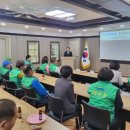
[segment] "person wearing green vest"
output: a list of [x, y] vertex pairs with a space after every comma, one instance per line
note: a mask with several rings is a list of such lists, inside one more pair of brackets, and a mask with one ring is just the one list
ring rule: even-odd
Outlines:
[[110, 82], [112, 79], [114, 75], [114, 74], [109, 68], [105, 67], [103, 68], [101, 68], [98, 74], [98, 77], [99, 81], [95, 83], [91, 84], [88, 90], [88, 94], [90, 95], [89, 103], [88, 104], [98, 108], [104, 109], [109, 111], [110, 113], [110, 119], [112, 130], [118, 130], [121, 125], [123, 129], [121, 130], [125, 130], [125, 121], [122, 120], [119, 113], [123, 106], [123, 103], [121, 98], [119, 89]]
[[50, 63], [49, 70], [50, 72], [54, 72], [60, 74], [60, 69], [57, 65], [57, 63], [56, 58], [52, 58], [51, 61], [51, 65]]
[[130, 75], [128, 78], [128, 84], [130, 84]]
[[16, 63], [16, 67], [12, 70], [10, 71], [9, 76], [9, 80], [14, 82], [18, 88], [21, 88], [21, 82], [22, 78], [24, 75], [22, 71], [24, 66], [24, 61], [22, 60], [18, 60]]
[[12, 58], [7, 57], [4, 59], [10, 62], [11, 62], [10, 68], [12, 71], [12, 62], [13, 62]]
[[33, 76], [33, 71], [30, 65], [26, 65], [26, 67], [25, 65], [23, 71], [25, 75], [22, 79], [22, 86], [28, 89], [33, 89], [36, 95], [37, 99], [37, 103], [40, 104], [47, 104], [48, 102], [48, 95], [49, 93], [48, 92], [44, 87], [39, 81], [38, 79]]
[[0, 80], [2, 80], [1, 74], [2, 75], [3, 75], [8, 78], [9, 77], [9, 73], [11, 70], [11, 62], [7, 60], [5, 60], [2, 62], [2, 66], [0, 68]]
[[42, 59], [42, 64], [40, 65], [39, 70], [42, 70], [44, 74], [49, 74], [49, 68], [48, 61], [48, 57], [46, 56], [45, 55]]
[[35, 71], [35, 67], [33, 65], [31, 61], [31, 57], [32, 56], [28, 55], [27, 54], [26, 59], [24, 62], [25, 65], [31, 65], [31, 66], [33, 70], [34, 71]]

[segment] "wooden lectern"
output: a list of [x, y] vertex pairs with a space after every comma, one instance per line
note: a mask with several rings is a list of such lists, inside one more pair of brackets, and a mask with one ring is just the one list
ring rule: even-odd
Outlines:
[[61, 66], [68, 65], [72, 67], [72, 69], [75, 69], [75, 57], [61, 57]]

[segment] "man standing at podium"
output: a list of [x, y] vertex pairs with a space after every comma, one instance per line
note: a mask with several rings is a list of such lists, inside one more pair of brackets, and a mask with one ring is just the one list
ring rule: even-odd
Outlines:
[[67, 49], [64, 53], [64, 57], [72, 57], [72, 52], [70, 51], [70, 47], [67, 47]]

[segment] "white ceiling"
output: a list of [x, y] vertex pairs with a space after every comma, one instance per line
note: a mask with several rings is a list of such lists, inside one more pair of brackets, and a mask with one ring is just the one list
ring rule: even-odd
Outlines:
[[129, 4], [130, 4], [130, 0], [123, 0], [126, 2]]
[[[126, 0], [120, 1], [122, 0], [90, 0], [91, 2], [96, 3], [107, 9], [111, 10], [112, 11], [119, 12], [119, 13], [123, 15], [121, 16], [129, 16], [130, 18], [130, 5], [127, 5], [130, 4], [130, 0]], [[122, 2], [124, 1], [125, 1], [126, 2]], [[128, 4], [126, 4], [127, 2]]]
[[[19, 12], [19, 7], [21, 6], [25, 6], [29, 8], [32, 8], [36, 10], [37, 15], [41, 15], [45, 16], [46, 17], [44, 14], [46, 11], [54, 8], [58, 8], [57, 7], [62, 9], [66, 9], [72, 11], [76, 13], [76, 20], [72, 22], [77, 22], [82, 21], [94, 19], [105, 17], [107, 17], [103, 14], [98, 13], [88, 10], [84, 9], [68, 3], [58, 0], [0, 0], [0, 8], [6, 9], [4, 8], [9, 7], [10, 7], [10, 10], [14, 10], [18, 12]], [[39, 12], [40, 14], [37, 13]], [[42, 14], [41, 13], [42, 11]]]

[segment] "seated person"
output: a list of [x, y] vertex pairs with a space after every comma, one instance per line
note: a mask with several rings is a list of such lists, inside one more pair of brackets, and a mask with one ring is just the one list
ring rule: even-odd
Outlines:
[[0, 130], [11, 130], [15, 124], [17, 117], [17, 108], [15, 102], [11, 101], [13, 100], [5, 99], [0, 99]]
[[42, 70], [44, 74], [49, 74], [49, 68], [48, 61], [48, 57], [46, 56], [45, 55], [42, 59], [42, 64], [40, 65], [39, 70]]
[[12, 58], [7, 57], [7, 58], [4, 59], [10, 62], [11, 62], [11, 66], [10, 67], [12, 71], [12, 62], [13, 62]]
[[56, 58], [52, 58], [51, 63], [49, 67], [49, 72], [54, 72], [60, 74], [60, 69], [57, 65], [57, 63]]
[[81, 122], [82, 120], [82, 109], [80, 105], [76, 103], [76, 101], [74, 93], [74, 86], [71, 80], [71, 76], [73, 72], [72, 68], [69, 66], [63, 66], [60, 71], [61, 73], [62, 78], [58, 79], [57, 80], [55, 84], [55, 89], [54, 94], [55, 92], [55, 96], [63, 100], [64, 106], [64, 114], [71, 114], [77, 112], [75, 113], [79, 113], [78, 114]]
[[[122, 108], [123, 107], [123, 103], [120, 94], [120, 90], [115, 86], [111, 83], [110, 82], [114, 75], [112, 71], [109, 68], [105, 67], [99, 70], [98, 77], [99, 81], [95, 83], [91, 84], [88, 90], [88, 94], [90, 94], [89, 104], [96, 107], [107, 110], [110, 112], [110, 121], [112, 126], [112, 130], [118, 130], [122, 123], [123, 122], [125, 124], [121, 119], [119, 116], [120, 116], [119, 112]], [[123, 129], [125, 126], [124, 124]], [[124, 128], [123, 130], [125, 130]]]
[[128, 84], [130, 84], [130, 75], [128, 78]]
[[48, 101], [48, 95], [49, 93], [48, 92], [44, 87], [39, 81], [38, 79], [33, 76], [33, 71], [30, 65], [27, 65], [26, 67], [25, 65], [23, 71], [25, 75], [22, 79], [22, 83], [23, 87], [27, 88], [28, 89], [33, 89], [36, 95], [37, 99], [37, 103], [45, 103], [45, 105]]
[[[0, 68], [0, 75], [2, 75], [3, 75], [8, 78], [9, 77], [9, 73], [11, 70], [11, 62], [7, 60], [5, 60], [2, 62], [2, 66]], [[0, 76], [0, 80], [1, 79], [3, 78]]]
[[12, 70], [10, 71], [9, 76], [9, 80], [14, 82], [18, 88], [21, 88], [21, 82], [22, 78], [24, 75], [22, 71], [23, 70], [24, 62], [22, 60], [18, 60], [16, 63], [16, 67]]
[[120, 67], [119, 63], [116, 61], [112, 61], [109, 66], [109, 68], [113, 71], [114, 75], [113, 79], [110, 81], [113, 83], [118, 83], [120, 87], [121, 86], [123, 85], [122, 76], [121, 72], [119, 71]]
[[24, 62], [25, 65], [31, 65], [32, 68], [35, 72], [35, 67], [33, 65], [31, 61], [31, 57], [32, 56], [28, 55], [27, 54], [26, 59]]

